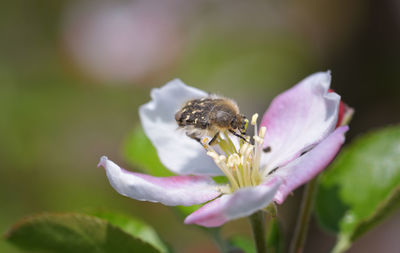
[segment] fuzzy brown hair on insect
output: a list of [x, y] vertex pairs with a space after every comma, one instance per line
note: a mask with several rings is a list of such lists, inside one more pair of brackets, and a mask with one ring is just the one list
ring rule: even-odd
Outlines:
[[240, 114], [239, 108], [234, 100], [213, 95], [211, 96], [187, 101], [175, 115], [175, 119], [179, 127], [185, 131], [188, 136], [198, 141], [204, 136], [214, 136], [209, 143], [211, 146], [217, 138], [220, 132], [227, 131], [243, 139], [244, 139], [243, 135], [245, 134], [246, 118], [244, 115]]

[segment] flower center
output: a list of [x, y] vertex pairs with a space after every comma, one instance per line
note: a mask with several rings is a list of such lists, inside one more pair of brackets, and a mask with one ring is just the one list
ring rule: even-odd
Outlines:
[[243, 136], [248, 141], [239, 140], [239, 143], [235, 146], [234, 141], [238, 142], [237, 139], [233, 140], [234, 137], [226, 131], [220, 133], [216, 141], [218, 143], [212, 146], [208, 145], [209, 139], [206, 137], [202, 139], [202, 144], [207, 151], [207, 155], [213, 158], [216, 164], [223, 172], [229, 181], [230, 185], [230, 191], [232, 192], [239, 188], [244, 187], [255, 186], [261, 183], [262, 179], [262, 175], [260, 172], [260, 160], [266, 128], [262, 126], [258, 132], [257, 123], [258, 114], [254, 114], [252, 117], [251, 124], [254, 128], [253, 144], [250, 143], [251, 137], [249, 136]]

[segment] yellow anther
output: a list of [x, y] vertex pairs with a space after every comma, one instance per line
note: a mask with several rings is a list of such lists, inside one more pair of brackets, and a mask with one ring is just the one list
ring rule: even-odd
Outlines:
[[201, 140], [201, 143], [203, 147], [207, 150], [209, 146], [208, 145], [209, 142], [207, 137], [205, 137], [205, 138]]
[[257, 123], [258, 115], [256, 112], [252, 117], [251, 123], [254, 127]]

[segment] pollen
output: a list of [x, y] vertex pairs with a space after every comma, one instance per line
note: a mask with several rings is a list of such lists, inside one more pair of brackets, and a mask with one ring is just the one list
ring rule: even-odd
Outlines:
[[206, 150], [208, 150], [209, 146], [208, 147], [209, 139], [210, 138], [204, 137], [201, 141], [201, 143]]

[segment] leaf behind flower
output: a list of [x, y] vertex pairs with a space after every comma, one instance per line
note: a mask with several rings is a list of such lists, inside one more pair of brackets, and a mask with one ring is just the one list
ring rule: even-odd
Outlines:
[[396, 209], [400, 204], [400, 126], [393, 126], [369, 133], [360, 137], [342, 152], [329, 170], [324, 173], [321, 179], [316, 202], [316, 213], [320, 224], [325, 228], [338, 235], [338, 241], [333, 252], [342, 252], [349, 248], [353, 242], [366, 232], [373, 228]]
[[112, 223], [104, 219], [84, 214], [75, 213], [57, 214], [46, 213], [23, 219], [16, 224], [12, 228], [5, 237], [7, 241], [17, 246], [22, 249], [30, 252], [34, 250], [38, 251], [66, 253], [106, 253], [117, 252], [121, 253], [136, 252], [154, 253], [167, 252], [158, 245], [154, 244], [148, 238], [144, 240], [144, 235], [140, 235], [144, 231], [143, 227], [139, 226], [132, 220], [126, 223], [126, 220], [111, 218], [115, 221]]

